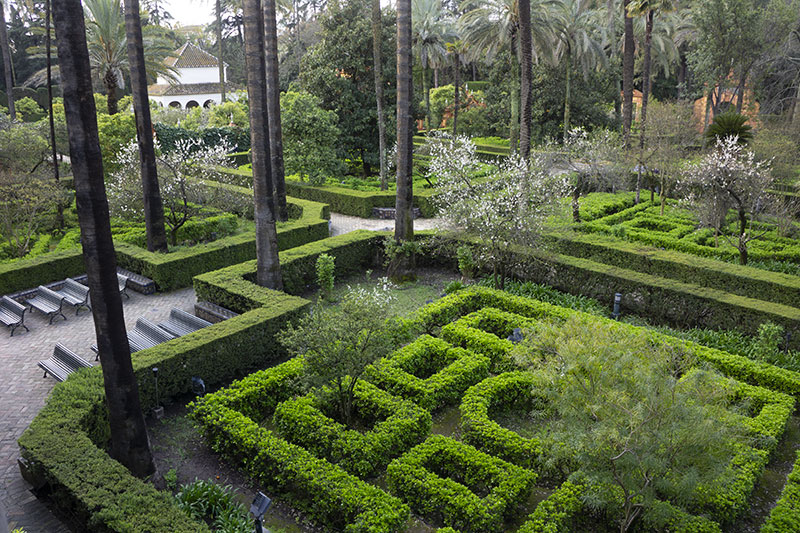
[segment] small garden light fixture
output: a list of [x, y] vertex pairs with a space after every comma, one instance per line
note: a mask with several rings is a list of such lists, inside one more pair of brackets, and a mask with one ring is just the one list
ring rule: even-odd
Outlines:
[[620, 307], [622, 295], [621, 293], [615, 293], [613, 306], [612, 317], [614, 320], [618, 320], [620, 316]]
[[263, 533], [263, 530], [261, 521], [262, 517], [271, 505], [271, 499], [261, 492], [258, 492], [254, 498], [249, 511], [255, 516], [255, 533]]

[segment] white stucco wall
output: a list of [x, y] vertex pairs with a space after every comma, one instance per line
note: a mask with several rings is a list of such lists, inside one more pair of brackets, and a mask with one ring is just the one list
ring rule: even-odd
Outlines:
[[[150, 96], [150, 100], [156, 101], [159, 105], [166, 107], [175, 102], [179, 103], [181, 108], [185, 109], [190, 102], [196, 102], [199, 106], [203, 106], [209, 100], [218, 105], [221, 101], [221, 97], [220, 93], [208, 93], [206, 94], [180, 95], [172, 96]], [[227, 93], [225, 97], [229, 100], [237, 100], [237, 95], [233, 93]]]

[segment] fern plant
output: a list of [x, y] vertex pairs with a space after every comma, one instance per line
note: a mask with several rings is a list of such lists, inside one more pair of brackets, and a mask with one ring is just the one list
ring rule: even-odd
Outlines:
[[733, 136], [737, 136], [739, 145], [747, 145], [753, 136], [752, 127], [746, 123], [748, 118], [741, 114], [734, 112], [727, 112], [717, 115], [714, 119], [712, 123], [708, 128], [705, 133], [707, 144], [712, 145], [716, 144], [717, 140]]

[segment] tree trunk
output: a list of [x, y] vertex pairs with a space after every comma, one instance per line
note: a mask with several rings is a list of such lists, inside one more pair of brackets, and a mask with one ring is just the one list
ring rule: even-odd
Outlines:
[[412, 102], [413, 94], [412, 77], [411, 0], [397, 0], [396, 7], [397, 15], [397, 134], [396, 216], [395, 221], [395, 240], [400, 241], [413, 240], [413, 225], [412, 212], [413, 196], [412, 167], [413, 153]]
[[521, 52], [520, 63], [520, 116], [521, 120], [520, 127], [520, 156], [527, 162], [530, 156], [531, 134], [532, 76], [532, 48], [531, 25], [531, 8], [529, 0], [518, 0], [519, 34]]
[[454, 55], [455, 68], [454, 69], [454, 101], [453, 120], [452, 133], [454, 137], [457, 135], [458, 115], [460, 104], [460, 54], [455, 50]]
[[110, 70], [105, 73], [103, 80], [103, 83], [106, 90], [107, 98], [107, 114], [112, 115], [116, 114], [118, 110], [117, 83], [116, 76]]
[[631, 0], [623, 0], [624, 26], [623, 69], [623, 100], [622, 104], [623, 116], [623, 135], [624, 143], [626, 148], [630, 146], [630, 135], [632, 126], [633, 114], [633, 94], [634, 60], [635, 46], [633, 24], [633, 20], [628, 13], [628, 7]]
[[665, 192], [666, 181], [664, 172], [662, 171], [661, 175], [660, 196], [660, 216], [664, 216], [665, 205], [666, 199], [666, 190]]
[[256, 284], [277, 290], [282, 290], [282, 283], [278, 252], [270, 158], [267, 106], [265, 51], [264, 39], [265, 33], [263, 15], [260, 0], [243, 0], [245, 51], [250, 122], [252, 167], [254, 184], [257, 270], [256, 275]]
[[747, 71], [745, 71], [741, 75], [737, 89], [737, 102], [736, 107], [737, 113], [742, 114], [744, 93], [746, 83]]
[[748, 261], [747, 238], [746, 239], [747, 221], [746, 212], [741, 209], [738, 211], [739, 225], [739, 232], [738, 247], [740, 255], [740, 265], [746, 265]]
[[216, 36], [217, 36], [218, 52], [218, 61], [219, 83], [220, 88], [221, 102], [226, 102], [225, 83], [225, 70], [223, 58], [222, 24], [222, 15], [221, 0], [216, 0], [215, 5], [215, 11], [217, 27]]
[[[48, 115], [51, 150], [53, 164], [54, 178], [56, 182], [60, 181], [55, 132], [53, 110], [52, 69], [51, 38], [51, 0], [45, 0], [45, 37], [46, 59], [46, 78], [48, 97]], [[61, 202], [58, 202], [57, 211], [57, 224], [59, 228], [63, 228], [63, 206]]]
[[[124, 0], [128, 60], [130, 67], [131, 85], [140, 159], [141, 178], [143, 187], [144, 213], [145, 217], [147, 249], [152, 252], [167, 252], [167, 242], [164, 218], [164, 214], [157, 173], [153, 136], [153, 127], [150, 113], [140, 17], [139, 0]], [[109, 96], [109, 107], [112, 100]]]
[[511, 87], [510, 96], [511, 100], [510, 104], [511, 110], [510, 141], [510, 153], [517, 153], [519, 140], [520, 126], [520, 65], [516, 53], [511, 53]]
[[477, 67], [475, 61], [471, 62], [471, 75], [472, 73], [471, 81], [477, 81]]
[[570, 116], [571, 70], [571, 56], [568, 44], [565, 59], [566, 70], [565, 77], [565, 95], [563, 119], [564, 123], [563, 139], [565, 143], [568, 138], [570, 126]]
[[644, 51], [642, 79], [642, 102], [640, 126], [640, 148], [644, 148], [645, 144], [645, 137], [647, 118], [647, 109], [650, 90], [651, 56], [651, 47], [654, 13], [652, 10], [646, 13], [646, 25]]
[[438, 88], [439, 86], [439, 68], [437, 67], [433, 69], [434, 75], [434, 88]]
[[85, 264], [87, 272], [97, 341], [102, 368], [111, 439], [111, 455], [138, 477], [145, 477], [155, 471], [140, 403], [137, 383], [132, 366], [116, 272], [116, 261], [111, 232], [92, 86], [92, 78], [86, 41], [82, 6], [80, 0], [60, 0], [55, 2], [53, 11], [74, 182]]
[[377, 113], [377, 120], [379, 140], [380, 182], [381, 190], [387, 190], [386, 145], [386, 136], [383, 105], [383, 80], [381, 50], [381, 13], [380, 0], [372, 0], [371, 22], [373, 38], [373, 68]]
[[687, 59], [685, 53], [681, 52], [680, 55], [680, 62], [678, 72], [678, 86], [677, 95], [679, 100], [681, 101], [688, 92], [687, 83], [687, 74], [688, 68]]
[[572, 197], [572, 201], [573, 223], [581, 223], [580, 212], [580, 205], [579, 203], [581, 194], [580, 193], [580, 188], [576, 186], [573, 188]]
[[4, 67], [4, 73], [9, 115], [13, 121], [16, 116], [13, 89], [14, 84], [13, 82], [12, 61], [10, 51], [10, 45], [7, 32], [5, 16], [5, 6], [8, 0], [2, 0], [0, 3], [0, 49], [2, 56]]
[[424, 98], [425, 107], [426, 125], [426, 135], [430, 133], [430, 131], [433, 127], [432, 118], [430, 108], [429, 89], [429, 85], [427, 73], [429, 69], [423, 66], [422, 71], [422, 83]]
[[288, 210], [286, 198], [285, 176], [282, 137], [280, 101], [280, 88], [278, 58], [278, 45], [275, 0], [263, 0], [265, 36], [267, 103], [268, 107], [270, 155], [277, 221], [288, 221]]

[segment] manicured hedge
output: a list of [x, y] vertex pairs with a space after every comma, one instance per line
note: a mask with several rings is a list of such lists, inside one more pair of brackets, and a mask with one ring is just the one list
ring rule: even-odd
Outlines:
[[[426, 517], [441, 517], [441, 522], [462, 531], [480, 533], [494, 531], [505, 531], [504, 523], [515, 516], [518, 506], [526, 501], [537, 477], [534, 473], [479, 451], [471, 446], [440, 435], [433, 435], [424, 442], [391, 463], [387, 469], [386, 480], [391, 491], [401, 496], [417, 512]], [[475, 486], [489, 492], [485, 497], [478, 496], [474, 491]]]
[[798, 529], [798, 524], [800, 524], [800, 450], [797, 453], [797, 459], [784, 487], [779, 500], [761, 529], [761, 533], [795, 533]]
[[[314, 186], [286, 179], [286, 188], [287, 194], [293, 197], [324, 203], [329, 205], [332, 212], [364, 218], [372, 217], [372, 208], [395, 208], [396, 195], [395, 191], [359, 191], [347, 188], [327, 185], [321, 186]], [[431, 200], [433, 193], [432, 189], [414, 191], [413, 205], [420, 208], [423, 217], [435, 217], [435, 208]], [[252, 182], [252, 172], [248, 170], [229, 169], [219, 168], [219, 172], [225, 174], [227, 179], [234, 183], [241, 185], [246, 185]]]
[[[371, 267], [384, 234], [363, 230], [359, 230], [350, 233], [317, 241], [280, 252], [279, 255], [285, 292], [299, 295], [316, 282], [315, 264], [317, 258], [322, 252], [335, 257], [335, 275], [339, 277], [358, 272]], [[263, 289], [255, 284], [256, 261], [251, 260], [194, 277], [194, 287], [198, 298], [210, 301], [237, 312], [242, 312], [265, 305], [270, 297], [266, 292], [267, 301], [262, 298]]]
[[[360, 379], [354, 390], [353, 410], [363, 425], [371, 429], [364, 431], [352, 430], [331, 418], [328, 412], [335, 409], [330, 405], [322, 406], [320, 397], [312, 394], [288, 400], [278, 405], [272, 419], [280, 434], [290, 442], [302, 447], [317, 457], [323, 458], [360, 477], [372, 477], [382, 471], [390, 461], [424, 439], [431, 429], [431, 416], [428, 411], [407, 400], [402, 399], [378, 388]], [[330, 394], [324, 394], [328, 401], [332, 401]]]
[[564, 233], [551, 235], [561, 253], [644, 273], [720, 290], [725, 292], [794, 307], [800, 305], [800, 277], [734, 264], [674, 251], [648, 247], [597, 234]]
[[[192, 276], [255, 258], [255, 232], [248, 233], [219, 239], [212, 242], [184, 248], [165, 254], [150, 252], [143, 248], [118, 241], [114, 242], [119, 266], [154, 280], [159, 290], [168, 291], [192, 285]], [[0, 263], [0, 294], [11, 293], [85, 273], [81, 248], [68, 250], [50, 253], [4, 265]], [[322, 218], [328, 214], [327, 207], [318, 203], [294, 199], [290, 201], [302, 208], [302, 218], [281, 224], [278, 230], [278, 244], [281, 249], [287, 249], [328, 237], [328, 221]]]
[[490, 359], [461, 348], [456, 348], [443, 340], [426, 335], [422, 335], [390, 356], [378, 361], [365, 372], [366, 378], [385, 390], [411, 400], [426, 409], [433, 410], [457, 402], [467, 388], [489, 376]]
[[505, 460], [521, 467], [534, 470], [542, 477], [543, 455], [544, 451], [541, 443], [538, 439], [521, 437], [518, 433], [503, 427], [491, 418], [490, 413], [502, 408], [530, 408], [536, 399], [534, 387], [536, 380], [533, 374], [526, 372], [511, 372], [489, 378], [470, 388], [464, 396], [460, 407], [462, 433], [464, 441], [487, 453]]

